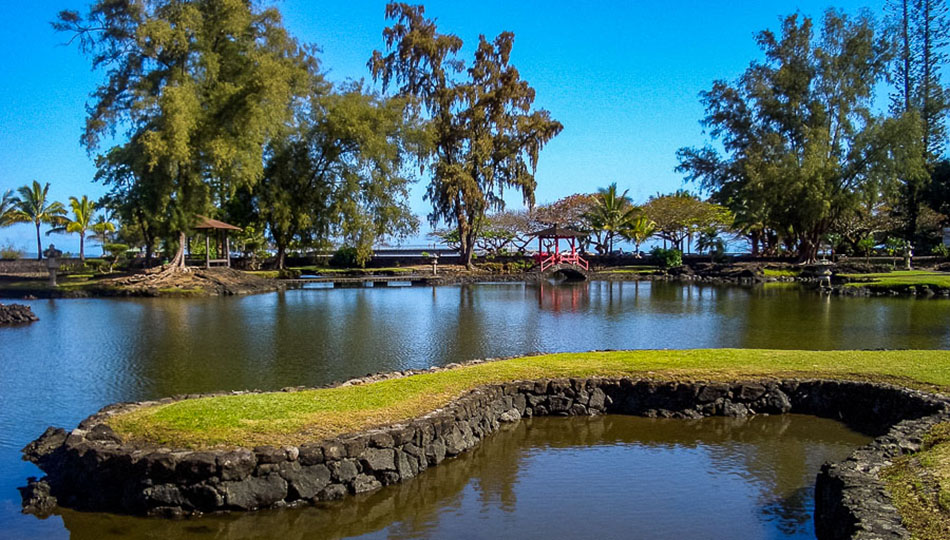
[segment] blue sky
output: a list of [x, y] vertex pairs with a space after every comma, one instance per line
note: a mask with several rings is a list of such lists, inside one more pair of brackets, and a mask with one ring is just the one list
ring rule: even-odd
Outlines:
[[[852, 13], [865, 6], [880, 20], [883, 2], [813, 0], [794, 2], [688, 1], [649, 2], [643, 1], [594, 2], [523, 0], [465, 2], [442, 0], [425, 2], [427, 15], [437, 18], [440, 30], [458, 34], [466, 44], [463, 57], [469, 59], [480, 33], [490, 37], [508, 29], [516, 34], [512, 62], [537, 91], [536, 106], [549, 109], [565, 130], [543, 150], [537, 174], [537, 202], [546, 203], [576, 192], [589, 192], [615, 181], [637, 201], [683, 187], [683, 177], [674, 171], [676, 148], [703, 144], [705, 139], [698, 121], [704, 113], [697, 96], [716, 79], [735, 79], [759, 53], [752, 36], [759, 30], [778, 27], [779, 16], [797, 12], [817, 18], [830, 6]], [[93, 160], [79, 144], [88, 96], [101, 79], [75, 46], [63, 46], [68, 36], [55, 33], [48, 24], [61, 9], [87, 10], [86, 2], [37, 0], [30, 2], [4, 0], [0, 2], [0, 157], [0, 192], [32, 181], [51, 182], [51, 196], [65, 202], [70, 195], [98, 197], [105, 193], [104, 187], [93, 182]], [[320, 1], [286, 0], [275, 3], [284, 15], [286, 27], [301, 40], [321, 46], [323, 66], [331, 80], [370, 78], [365, 64], [373, 49], [382, 49], [384, 0]], [[31, 224], [0, 229], [0, 246], [11, 244], [32, 253], [35, 240]], [[421, 177], [410, 199], [416, 213], [424, 217], [429, 207], [422, 198], [427, 177]], [[49, 239], [65, 250], [78, 251], [78, 238], [55, 235]]]

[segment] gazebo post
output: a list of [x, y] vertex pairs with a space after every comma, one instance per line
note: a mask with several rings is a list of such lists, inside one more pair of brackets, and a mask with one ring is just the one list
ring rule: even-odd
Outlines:
[[206, 231], [205, 236], [205, 246], [206, 250], [205, 255], [205, 268], [210, 268], [210, 233]]
[[231, 265], [230, 256], [229, 235], [226, 230], [224, 233], [225, 243], [226, 265], [229, 269]]

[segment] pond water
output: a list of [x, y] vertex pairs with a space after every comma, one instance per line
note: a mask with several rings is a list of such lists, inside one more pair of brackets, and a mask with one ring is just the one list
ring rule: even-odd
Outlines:
[[181, 299], [85, 299], [28, 301], [41, 322], [0, 330], [0, 537], [20, 538], [84, 537], [85, 520], [54, 517], [44, 520], [19, 514], [19, 487], [27, 476], [40, 474], [33, 465], [19, 461], [19, 449], [50, 425], [70, 427], [107, 403], [156, 398], [181, 393], [250, 388], [271, 389], [299, 385], [320, 385], [372, 372], [425, 367], [476, 358], [597, 349], [727, 347], [835, 349], [862, 348], [950, 348], [950, 301], [879, 298], [828, 298], [792, 287], [722, 287], [643, 282], [593, 282], [576, 285], [483, 284], [467, 286], [340, 289], [305, 289], [237, 298]]
[[480, 446], [409, 481], [373, 493], [315, 507], [179, 521], [102, 515], [67, 511], [60, 516], [75, 538], [107, 539], [214, 538], [241, 539], [249, 538], [312, 539], [349, 537], [370, 538], [592, 538], [716, 539], [731, 538], [813, 538], [813, 488], [815, 475], [823, 461], [843, 459], [854, 448], [870, 440], [831, 420], [793, 414], [744, 420], [712, 418], [692, 421], [615, 416], [591, 418], [536, 418], [490, 436]]

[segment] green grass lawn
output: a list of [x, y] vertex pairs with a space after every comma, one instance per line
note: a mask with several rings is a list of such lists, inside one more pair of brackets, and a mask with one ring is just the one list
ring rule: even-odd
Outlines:
[[601, 271], [605, 273], [616, 274], [654, 274], [660, 269], [655, 266], [621, 266], [617, 267], [605, 268]]
[[411, 419], [444, 405], [477, 386], [508, 381], [563, 377], [620, 376], [627, 375], [677, 380], [731, 380], [754, 377], [830, 377], [898, 381], [912, 386], [950, 388], [950, 351], [812, 351], [713, 349], [703, 350], [622, 351], [543, 355], [493, 362], [362, 385], [304, 391], [224, 396], [189, 400], [142, 409], [111, 418], [110, 425], [124, 436], [157, 443], [197, 448], [220, 445], [296, 444], [309, 440], [321, 439], [373, 426]]
[[410, 273], [414, 270], [410, 268], [396, 267], [366, 268], [344, 268], [313, 266], [302, 266], [298, 267], [289, 267], [293, 270], [299, 270], [305, 274], [358, 274], [362, 275], [383, 274], [399, 274]]
[[845, 284], [849, 287], [868, 287], [875, 288], [882, 287], [925, 286], [939, 288], [950, 288], [950, 273], [919, 270], [905, 271], [907, 270], [881, 273], [855, 274], [839, 274], [842, 276], [855, 281]]
[[778, 269], [766, 268], [762, 270], [763, 276], [768, 277], [797, 277], [801, 274], [801, 270], [789, 269]]

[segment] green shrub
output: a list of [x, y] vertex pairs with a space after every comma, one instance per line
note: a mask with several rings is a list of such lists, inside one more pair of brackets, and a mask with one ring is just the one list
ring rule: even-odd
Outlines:
[[301, 277], [301, 270], [296, 268], [286, 268], [284, 269], [280, 269], [277, 273], [277, 279], [293, 279]]
[[651, 250], [651, 254], [659, 263], [662, 268], [670, 268], [682, 266], [682, 251], [675, 249], [667, 249], [656, 247]]
[[9, 260], [15, 260], [19, 259], [23, 257], [23, 251], [16, 248], [11, 244], [8, 244], [4, 246], [0, 246], [0, 259]]
[[356, 247], [342, 246], [334, 252], [333, 256], [329, 259], [329, 265], [333, 267], [344, 268], [352, 268], [358, 266], [358, 253]]
[[950, 247], [949, 247], [942, 243], [940, 243], [933, 248], [932, 253], [937, 256], [945, 258], [950, 257]]

